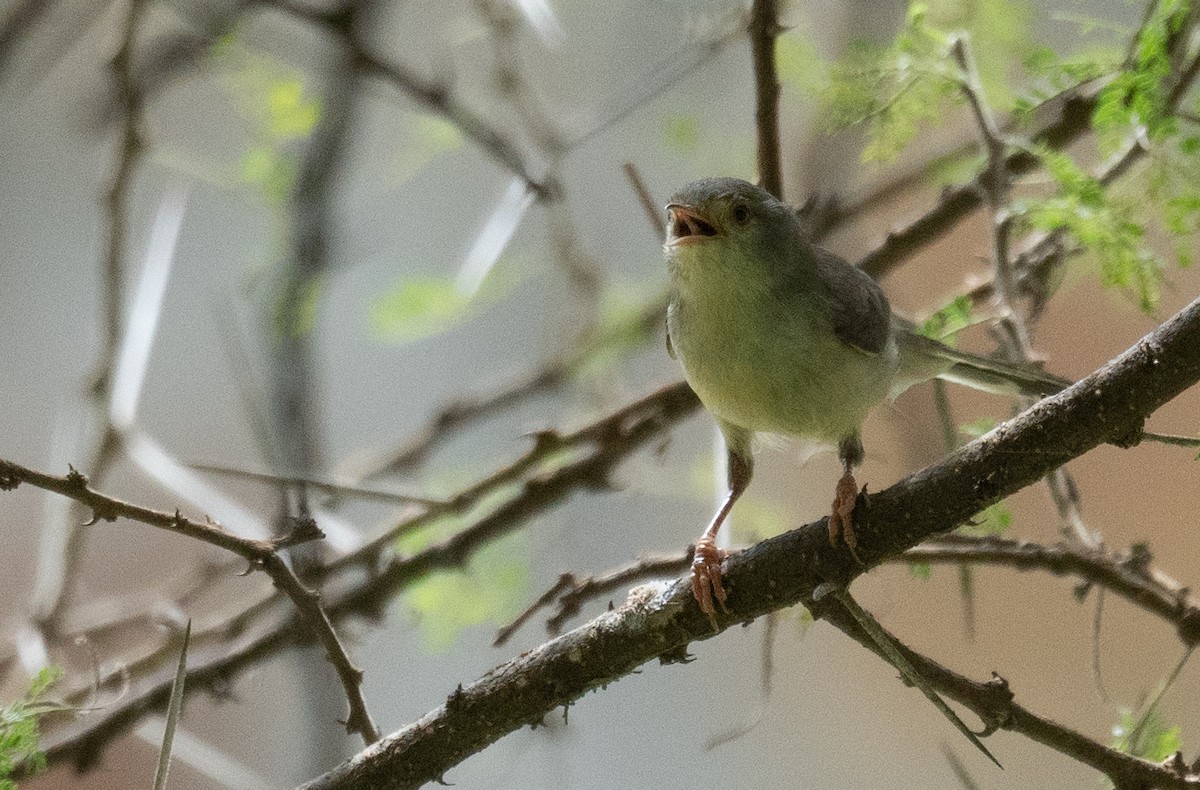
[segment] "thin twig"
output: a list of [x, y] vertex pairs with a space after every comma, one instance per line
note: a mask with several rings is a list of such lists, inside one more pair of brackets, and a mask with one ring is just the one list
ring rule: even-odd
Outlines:
[[379, 739], [379, 732], [368, 713], [361, 689], [362, 673], [352, 664], [320, 602], [319, 594], [305, 586], [278, 553], [281, 547], [298, 545], [323, 537], [317, 529], [285, 535], [274, 541], [260, 541], [237, 536], [212, 523], [192, 521], [179, 512], [171, 513], [152, 509], [105, 495], [91, 487], [86, 476], [74, 470], [66, 476], [49, 475], [5, 460], [0, 460], [0, 490], [11, 490], [23, 483], [70, 498], [92, 510], [93, 516], [88, 525], [125, 518], [201, 541], [237, 555], [248, 561], [251, 568], [263, 570], [280, 590], [292, 601], [309, 627], [321, 642], [342, 683], [351, 710], [345, 725], [349, 732], [359, 734], [367, 745]]
[[443, 81], [423, 77], [408, 65], [390, 60], [368, 48], [366, 44], [358, 40], [350, 40], [341, 27], [337, 16], [317, 7], [295, 0], [256, 0], [263, 6], [272, 7], [320, 26], [341, 39], [341, 43], [348, 48], [359, 70], [364, 74], [388, 84], [435, 112], [444, 116], [493, 159], [518, 176], [539, 196], [545, 196], [545, 185], [535, 176], [515, 143], [489, 122], [487, 116], [474, 110], [460, 100]]
[[547, 632], [552, 635], [560, 633], [564, 622], [578, 613], [583, 603], [648, 579], [675, 576], [690, 567], [693, 551], [677, 554], [657, 554], [644, 556], [626, 565], [598, 574], [579, 579], [569, 573], [562, 574], [558, 581], [509, 624], [500, 629], [492, 645], [501, 646], [539, 611], [553, 603], [557, 603], [557, 610], [547, 621]]
[[631, 162], [625, 162], [622, 167], [650, 224], [655, 230], [660, 239], [666, 240], [666, 224], [662, 209], [655, 201], [649, 189], [642, 178], [635, 164]]
[[890, 562], [964, 563], [1012, 567], [1019, 570], [1043, 570], [1057, 575], [1070, 574], [1118, 595], [1175, 626], [1179, 637], [1186, 647], [1200, 645], [1200, 603], [1188, 588], [1152, 566], [1150, 556], [1144, 551], [1117, 554], [1072, 542], [1050, 546], [995, 537], [974, 537], [955, 534], [925, 542], [897, 557], [889, 558]]
[[[964, 35], [955, 38], [950, 51], [960, 69], [960, 87], [972, 111], [986, 157], [987, 164], [980, 184], [992, 215], [993, 241], [992, 281], [994, 299], [1001, 309], [998, 321], [1007, 354], [1012, 361], [1026, 363], [1035, 358], [1028, 323], [1019, 311], [1016, 278], [1010, 246], [1012, 219], [1008, 206], [1012, 185], [1012, 176], [1007, 167], [1008, 144], [1002, 137], [986, 99], [973, 57]], [[1046, 480], [1051, 497], [1069, 533], [1082, 543], [1094, 547], [1099, 546], [1099, 536], [1084, 523], [1076, 485], [1064, 466], [1049, 472]], [[1027, 398], [1022, 402], [1025, 407], [1031, 405], [1032, 399]]]

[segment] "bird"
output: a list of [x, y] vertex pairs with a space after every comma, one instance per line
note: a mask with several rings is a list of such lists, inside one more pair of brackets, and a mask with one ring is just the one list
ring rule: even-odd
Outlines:
[[828, 529], [831, 546], [841, 537], [853, 557], [860, 562], [852, 519], [859, 491], [853, 471], [864, 459], [860, 428], [870, 409], [917, 383], [936, 377], [992, 393], [1041, 397], [1058, 392], [1071, 383], [1045, 373], [962, 352], [919, 333], [914, 324], [894, 314], [881, 287], [866, 273], [808, 239], [792, 208], [762, 188], [741, 179], [721, 177], [691, 182], [676, 193], [667, 205], [667, 232], [663, 248], [670, 281], [666, 338], [668, 354], [681, 363], [687, 381], [722, 432], [727, 452], [728, 493], [695, 547], [691, 573], [692, 593], [710, 620], [715, 618], [714, 600], [724, 608], [727, 597], [721, 571], [726, 552], [716, 546], [717, 531], [748, 486], [753, 473], [752, 439], [757, 432], [788, 435], [835, 446], [844, 471], [836, 487]]

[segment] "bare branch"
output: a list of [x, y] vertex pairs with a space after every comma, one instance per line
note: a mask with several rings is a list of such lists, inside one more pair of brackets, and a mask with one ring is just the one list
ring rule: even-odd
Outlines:
[[[458, 762], [507, 733], [632, 671], [650, 659], [679, 660], [688, 643], [801, 601], [809, 604], [819, 583], [846, 583], [865, 570], [830, 546], [824, 520], [768, 540], [730, 558], [725, 576], [730, 592], [727, 612], [718, 613], [716, 632], [692, 596], [686, 578], [658, 590], [648, 587], [626, 605], [499, 667], [475, 683], [455, 691], [441, 707], [306, 786], [305, 790], [414, 787], [439, 778]], [[1044, 476], [1048, 471], [1104, 442], [1119, 442], [1138, 433], [1145, 417], [1200, 379], [1200, 300], [1195, 301], [1108, 365], [926, 469], [869, 498], [858, 525], [859, 551], [868, 567], [969, 519], [972, 514]], [[1137, 779], [1144, 786], [1181, 788], [1198, 779], [1113, 750], [1015, 704], [1003, 682], [978, 685], [913, 653], [909, 658], [938, 689], [984, 716], [991, 725], [1023, 733], [1103, 772], [1120, 785]], [[857, 631], [837, 620], [838, 607], [823, 613], [853, 636]]]
[[90, 487], [86, 476], [74, 470], [62, 477], [45, 474], [0, 458], [0, 490], [11, 490], [24, 483], [71, 498], [91, 509], [94, 516], [89, 524], [125, 518], [189, 537], [233, 553], [248, 561], [252, 568], [264, 570], [281, 591], [290, 598], [311, 630], [321, 642], [341, 681], [350, 705], [350, 713], [346, 725], [349, 732], [360, 734], [367, 745], [379, 739], [379, 732], [371, 719], [361, 692], [362, 673], [352, 664], [319, 600], [319, 593], [307, 588], [278, 554], [278, 548], [284, 545], [295, 545], [323, 537], [315, 527], [301, 535], [288, 535], [274, 541], [261, 541], [236, 536], [215, 524], [190, 520], [177, 511], [173, 514], [148, 508], [105, 495]]
[[943, 536], [917, 546], [901, 555], [891, 558], [888, 562], [912, 562], [997, 565], [1023, 570], [1044, 570], [1057, 575], [1072, 575], [1117, 594], [1174, 625], [1184, 646], [1191, 647], [1200, 644], [1200, 603], [1186, 587], [1153, 566], [1149, 552], [1143, 549], [1120, 554], [1073, 543], [1049, 546], [995, 537], [973, 537], [954, 534]]

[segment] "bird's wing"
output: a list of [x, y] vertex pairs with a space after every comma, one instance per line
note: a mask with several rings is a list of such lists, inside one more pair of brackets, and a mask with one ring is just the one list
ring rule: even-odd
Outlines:
[[881, 288], [869, 275], [828, 251], [813, 245], [812, 249], [819, 281], [824, 289], [834, 331], [838, 338], [847, 344], [862, 351], [874, 354], [884, 352], [890, 336], [892, 315], [889, 303]]

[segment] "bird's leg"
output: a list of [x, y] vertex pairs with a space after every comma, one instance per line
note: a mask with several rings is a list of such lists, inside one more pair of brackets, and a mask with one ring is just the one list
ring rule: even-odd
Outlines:
[[727, 552], [717, 547], [716, 538], [719, 529], [737, 500], [746, 489], [750, 481], [752, 473], [752, 458], [731, 449], [728, 453], [728, 476], [729, 492], [709, 525], [696, 544], [693, 558], [691, 584], [693, 593], [703, 611], [715, 625], [715, 608], [713, 602], [714, 597], [724, 610], [727, 596], [722, 581], [722, 564]]
[[857, 552], [857, 539], [853, 527], [853, 515], [859, 491], [858, 486], [853, 474], [853, 468], [863, 461], [863, 449], [859, 436], [855, 434], [841, 440], [838, 448], [839, 458], [843, 465], [844, 473], [838, 482], [829, 523], [829, 538], [831, 546], [837, 547], [839, 534], [842, 536], [851, 554], [859, 564], [864, 564]]

